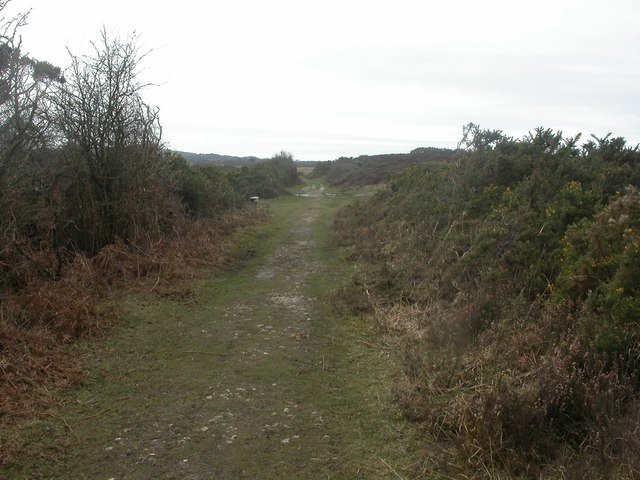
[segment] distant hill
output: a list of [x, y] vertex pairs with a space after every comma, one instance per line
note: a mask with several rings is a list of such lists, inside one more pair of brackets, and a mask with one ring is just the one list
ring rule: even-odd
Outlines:
[[192, 164], [207, 165], [236, 166], [236, 167], [243, 166], [248, 166], [268, 160], [268, 159], [259, 158], [253, 156], [241, 157], [226, 155], [221, 155], [212, 153], [206, 154], [201, 154], [189, 152], [176, 151], [175, 153], [179, 154], [188, 162]]

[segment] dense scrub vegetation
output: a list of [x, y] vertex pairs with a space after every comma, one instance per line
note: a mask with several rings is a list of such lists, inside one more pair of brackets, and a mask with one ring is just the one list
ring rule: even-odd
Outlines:
[[189, 165], [184, 158], [175, 154], [167, 154], [171, 169], [177, 180], [177, 192], [184, 206], [191, 217], [207, 217], [217, 213], [239, 208], [246, 205], [249, 197], [257, 196], [266, 199], [274, 198], [287, 193], [287, 188], [295, 185], [300, 182], [295, 163], [291, 154], [283, 151], [275, 155], [270, 159], [250, 167], [246, 166], [239, 168], [226, 168], [210, 165]]
[[565, 139], [561, 133], [539, 128], [521, 140], [469, 124], [456, 162], [425, 163], [406, 170], [391, 180], [385, 190], [342, 211], [336, 222], [338, 240], [365, 264], [341, 297], [352, 310], [372, 314], [381, 326], [398, 332], [404, 361], [404, 379], [396, 388], [397, 398], [408, 417], [422, 423], [430, 434], [432, 452], [423, 464], [424, 470], [480, 478], [638, 478], [640, 471], [639, 409], [640, 371], [640, 150], [628, 147], [624, 139], [609, 136], [580, 143], [580, 137]]
[[331, 185], [336, 187], [345, 188], [383, 183], [391, 176], [409, 167], [426, 162], [444, 162], [451, 161], [456, 154], [453, 150], [433, 148], [417, 148], [407, 154], [391, 154], [367, 156], [360, 156], [355, 158], [343, 157], [334, 161], [317, 163], [312, 174], [313, 177], [323, 177]]
[[[212, 167], [193, 167], [162, 146], [158, 111], [143, 102], [138, 73], [144, 54], [139, 51], [135, 37], [123, 41], [103, 33], [88, 56], [71, 56], [69, 69], [62, 71], [48, 63], [29, 58], [22, 53], [18, 33], [27, 18], [19, 15], [0, 26], [0, 419], [4, 420], [29, 406], [29, 396], [45, 400], [52, 398], [44, 381], [61, 385], [76, 381], [81, 376], [72, 357], [58, 346], [103, 328], [105, 323], [96, 308], [97, 297], [109, 286], [151, 277], [159, 289], [168, 278], [182, 278], [193, 274], [189, 267], [224, 264], [228, 257], [221, 240], [233, 230], [260, 215], [258, 209], [246, 209], [249, 194], [270, 197], [283, 193], [286, 186], [298, 181], [292, 156], [284, 151], [258, 166], [226, 172]], [[8, 0], [0, 1], [0, 15], [6, 8]]]

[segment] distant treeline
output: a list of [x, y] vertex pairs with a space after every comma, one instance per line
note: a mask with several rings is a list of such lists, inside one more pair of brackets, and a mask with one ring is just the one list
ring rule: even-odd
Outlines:
[[196, 165], [212, 165], [238, 167], [247, 166], [252, 166], [258, 163], [269, 160], [266, 158], [260, 158], [253, 156], [240, 157], [236, 156], [215, 154], [214, 153], [202, 154], [188, 152], [176, 151], [174, 153], [183, 157], [188, 163]]
[[388, 182], [388, 187], [372, 198], [344, 209], [336, 223], [338, 240], [364, 265], [339, 298], [349, 311], [371, 314], [381, 326], [399, 333], [405, 373], [395, 390], [406, 416], [421, 423], [430, 434], [423, 473], [458, 478], [518, 478], [529, 479], [636, 478], [640, 468], [639, 417], [640, 387], [640, 149], [627, 146], [623, 138], [566, 138], [561, 133], [540, 127], [521, 140], [469, 124], [455, 162], [427, 162], [405, 170]]
[[325, 178], [330, 185], [343, 188], [383, 183], [391, 176], [409, 167], [426, 162], [449, 162], [455, 158], [455, 150], [432, 148], [417, 148], [407, 154], [389, 154], [354, 157], [342, 157], [334, 161], [318, 162], [315, 166], [312, 176]]
[[[175, 151], [173, 153], [182, 157], [189, 163], [193, 165], [211, 165], [223, 167], [232, 167], [253, 166], [259, 163], [268, 161], [268, 158], [261, 158], [253, 156], [248, 156], [242, 157], [227, 155], [223, 155], [211, 153], [207, 154], [201, 154], [189, 152]], [[295, 166], [302, 167], [313, 168], [320, 162], [316, 161], [307, 161], [295, 160]]]

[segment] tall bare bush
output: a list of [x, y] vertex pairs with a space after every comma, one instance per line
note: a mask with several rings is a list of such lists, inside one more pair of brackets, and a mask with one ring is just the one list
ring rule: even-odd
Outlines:
[[55, 112], [56, 125], [62, 133], [64, 158], [73, 173], [65, 186], [65, 195], [69, 198], [64, 214], [66, 218], [58, 233], [74, 248], [92, 254], [118, 239], [137, 242], [143, 236], [162, 232], [179, 213], [179, 203], [173, 192], [172, 180], [167, 163], [162, 155], [161, 132], [157, 110], [149, 106], [142, 100], [141, 92], [146, 85], [139, 81], [139, 65], [145, 55], [137, 48], [136, 37], [131, 37], [124, 41], [111, 37], [103, 30], [100, 41], [92, 44], [93, 52], [88, 56], [74, 56], [64, 84], [56, 91]]

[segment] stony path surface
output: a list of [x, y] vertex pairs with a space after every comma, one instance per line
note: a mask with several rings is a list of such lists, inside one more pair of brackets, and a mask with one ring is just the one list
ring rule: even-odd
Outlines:
[[415, 453], [408, 429], [394, 407], [386, 378], [393, 369], [385, 348], [370, 348], [378, 340], [370, 328], [356, 320], [337, 320], [331, 313], [327, 298], [349, 267], [337, 259], [327, 242], [327, 230], [333, 212], [343, 201], [311, 189], [306, 195], [273, 203], [275, 228], [255, 233], [260, 241], [250, 253], [256, 255], [237, 270], [190, 288], [178, 301], [151, 297], [132, 299], [129, 328], [106, 343], [99, 353], [89, 355], [90, 381], [78, 395], [72, 411], [63, 413], [76, 438], [69, 460], [51, 478], [108, 479], [294, 479], [405, 478]]

